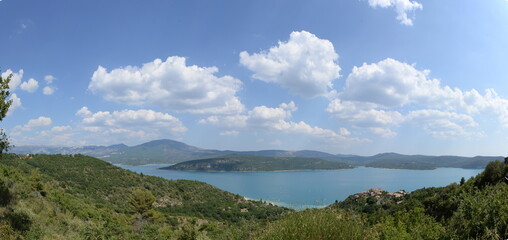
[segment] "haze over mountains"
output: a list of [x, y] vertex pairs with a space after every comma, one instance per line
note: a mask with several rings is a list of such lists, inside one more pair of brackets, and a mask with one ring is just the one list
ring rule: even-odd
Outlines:
[[194, 160], [217, 157], [230, 154], [247, 155], [270, 157], [291, 157], [318, 158], [336, 162], [342, 162], [358, 166], [385, 168], [416, 169], [432, 169], [440, 167], [479, 168], [484, 168], [489, 161], [502, 160], [502, 156], [478, 156], [474, 157], [442, 156], [408, 155], [393, 153], [383, 153], [372, 156], [363, 156], [338, 154], [336, 155], [319, 151], [305, 150], [298, 151], [278, 150], [242, 151], [204, 149], [188, 145], [184, 143], [167, 139], [160, 139], [134, 146], [128, 146], [124, 144], [118, 144], [107, 146], [89, 146], [73, 147], [32, 145], [30, 146], [16, 146], [11, 152], [19, 154], [80, 154], [92, 156], [116, 164], [136, 165], [151, 164], [174, 164], [190, 160]]

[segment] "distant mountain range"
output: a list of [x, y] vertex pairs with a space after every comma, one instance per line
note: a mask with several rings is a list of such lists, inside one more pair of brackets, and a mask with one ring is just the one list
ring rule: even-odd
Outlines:
[[231, 154], [260, 156], [271, 157], [290, 157], [313, 158], [323, 159], [334, 162], [341, 162], [357, 166], [363, 166], [381, 168], [410, 169], [434, 169], [440, 167], [475, 168], [484, 168], [488, 162], [496, 160], [503, 160], [502, 156], [485, 156], [469, 157], [447, 156], [406, 155], [394, 153], [384, 153], [371, 156], [363, 156], [338, 154], [336, 155], [318, 151], [305, 150], [299, 151], [276, 150], [242, 151], [204, 149], [188, 145], [184, 143], [172, 140], [165, 139], [161, 140], [156, 140], [134, 146], [128, 146], [124, 144], [119, 144], [108, 146], [91, 146], [73, 147], [51, 146], [16, 146], [11, 152], [19, 154], [80, 154], [92, 156], [116, 164], [136, 165], [151, 164], [174, 164], [190, 160], [213, 158]]

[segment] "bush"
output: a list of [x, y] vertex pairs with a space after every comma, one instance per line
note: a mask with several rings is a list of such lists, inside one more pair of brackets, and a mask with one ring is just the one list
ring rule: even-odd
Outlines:
[[256, 239], [268, 239], [287, 240], [298, 239], [303, 240], [307, 239], [318, 240], [339, 240], [344, 239], [344, 240], [367, 239], [370, 234], [364, 220], [360, 217], [344, 211], [329, 209], [321, 209], [319, 210], [306, 210], [288, 215], [282, 219], [269, 225], [267, 229], [260, 234]]

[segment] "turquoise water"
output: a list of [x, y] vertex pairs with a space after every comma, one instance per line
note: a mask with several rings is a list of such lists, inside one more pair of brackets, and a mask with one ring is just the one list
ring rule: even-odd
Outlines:
[[201, 181], [215, 186], [221, 189], [253, 199], [271, 202], [279, 205], [297, 209], [321, 207], [331, 204], [336, 200], [340, 201], [352, 194], [372, 188], [381, 188], [391, 192], [403, 189], [409, 192], [420, 188], [444, 186], [454, 182], [459, 182], [462, 176], [467, 179], [483, 171], [479, 169], [441, 168], [433, 170], [405, 170], [370, 168], [362, 167], [351, 169], [315, 171], [288, 171], [266, 172], [194, 172], [163, 170], [157, 169], [168, 165], [148, 165], [138, 166], [116, 165], [138, 173], [172, 179], [184, 179]]

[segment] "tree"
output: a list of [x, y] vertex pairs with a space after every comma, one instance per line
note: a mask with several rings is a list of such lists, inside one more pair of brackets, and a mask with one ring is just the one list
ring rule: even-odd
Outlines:
[[144, 189], [135, 189], [129, 199], [129, 203], [133, 210], [142, 215], [146, 213], [149, 210], [153, 208], [153, 204], [155, 200], [155, 198], [153, 194], [148, 190]]
[[465, 182], [465, 180], [463, 176], [460, 181], [460, 185], [462, 186]]
[[153, 204], [155, 200], [154, 196], [149, 190], [145, 189], [135, 189], [132, 194], [129, 198], [129, 203], [131, 207], [137, 213], [135, 222], [134, 220], [134, 225], [137, 230], [137, 234], [141, 234], [143, 230], [143, 225], [147, 216], [153, 208]]
[[[0, 121], [4, 120], [3, 119], [7, 114], [8, 110], [12, 103], [12, 98], [11, 100], [7, 100], [8, 96], [10, 95], [9, 88], [9, 83], [11, 79], [12, 75], [13, 74], [11, 74], [4, 79], [0, 74]], [[9, 150], [11, 146], [9, 142], [9, 139], [7, 135], [3, 129], [0, 129], [0, 154], [4, 152]]]

